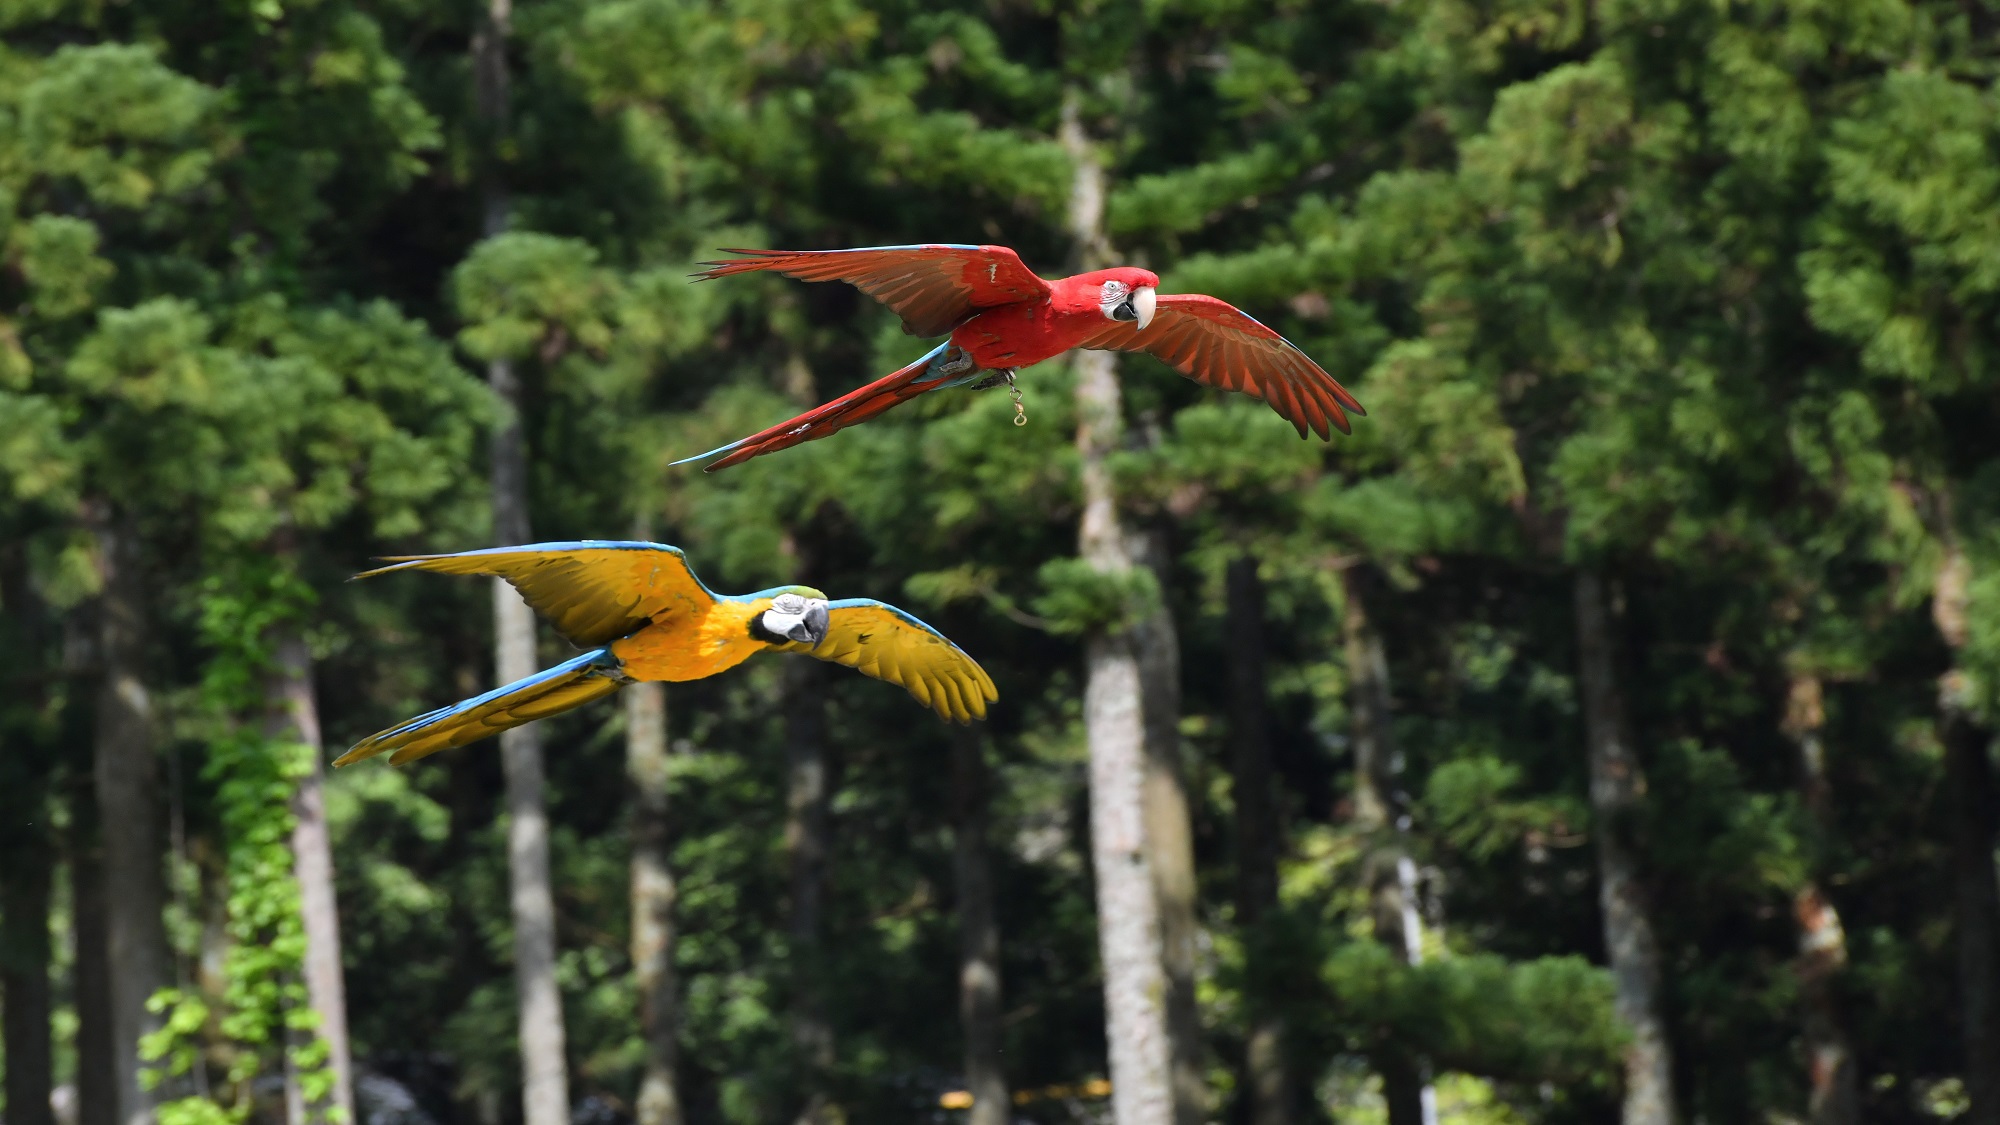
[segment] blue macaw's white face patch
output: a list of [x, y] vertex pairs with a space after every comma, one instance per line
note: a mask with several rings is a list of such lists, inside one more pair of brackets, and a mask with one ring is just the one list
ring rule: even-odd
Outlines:
[[810, 599], [797, 594], [787, 593], [774, 597], [772, 606], [763, 613], [761, 624], [770, 634], [815, 647], [825, 636], [829, 626], [828, 603], [822, 599]]

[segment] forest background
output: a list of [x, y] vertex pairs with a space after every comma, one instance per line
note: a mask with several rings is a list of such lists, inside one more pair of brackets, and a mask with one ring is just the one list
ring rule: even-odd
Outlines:
[[[2000, 657], [2000, 6], [1965, 0], [0, 0], [0, 985], [6, 1125], [355, 1120], [374, 1125], [942, 1121], [1059, 1123], [2000, 1122], [2000, 909], [1990, 748]], [[672, 541], [721, 590], [792, 581], [899, 602], [944, 629], [993, 672], [1001, 699], [989, 723], [948, 729], [888, 685], [775, 658], [702, 683], [647, 690], [405, 769], [320, 765], [355, 739], [563, 651], [484, 584], [416, 575], [345, 584], [372, 556], [548, 538]], [[924, 241], [1006, 243], [1046, 277], [1118, 260], [1240, 305], [1296, 340], [1368, 405], [1351, 438], [1303, 442], [1263, 404], [1197, 387], [1147, 357], [1064, 359], [1024, 372], [1025, 427], [1001, 391], [933, 396], [866, 426], [713, 476], [667, 465], [863, 383], [922, 350], [846, 286], [686, 276], [720, 246], [835, 247]]]

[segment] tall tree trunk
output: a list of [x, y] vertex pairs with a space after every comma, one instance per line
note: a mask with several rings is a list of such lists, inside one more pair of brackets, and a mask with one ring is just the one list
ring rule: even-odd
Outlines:
[[1368, 580], [1359, 565], [1340, 570], [1343, 596], [1343, 637], [1353, 724], [1354, 768], [1353, 821], [1363, 833], [1379, 834], [1391, 825], [1393, 736], [1386, 650], [1368, 612]]
[[334, 1085], [328, 1103], [304, 1107], [310, 1120], [327, 1120], [329, 1108], [338, 1108], [348, 1123], [356, 1121], [352, 1087], [352, 1068], [347, 1028], [339, 921], [334, 886], [334, 872], [324, 796], [325, 771], [311, 655], [302, 636], [290, 630], [274, 640], [274, 663], [266, 688], [268, 703], [267, 731], [276, 739], [299, 742], [311, 749], [311, 772], [301, 779], [291, 804], [295, 819], [292, 842], [306, 946], [303, 967], [309, 1005], [319, 1018], [315, 1034], [327, 1044]]
[[1144, 739], [1138, 666], [1128, 633], [1095, 636], [1087, 642], [1084, 713], [1090, 760], [1092, 856], [1107, 1012], [1107, 1037], [1116, 1125], [1165, 1125], [1173, 1120], [1172, 1062], [1164, 1000], [1167, 983], [1162, 963], [1157, 905], [1144, 838]]
[[[551, 886], [543, 756], [539, 728], [531, 723], [500, 735], [508, 813], [508, 840], [525, 1125], [566, 1125], [569, 1117], [564, 1019], [556, 975], [555, 911]], [[472, 42], [476, 110], [490, 141], [482, 188], [484, 233], [490, 237], [504, 231], [510, 222], [511, 204], [499, 163], [508, 126], [509, 72], [506, 54], [511, 18], [511, 0], [487, 0], [487, 11]], [[518, 376], [511, 360], [489, 361], [487, 382], [503, 405], [491, 442], [492, 501], [496, 541], [502, 545], [531, 542], [527, 489], [527, 463]], [[535, 615], [509, 584], [494, 580], [496, 672], [500, 685], [531, 675], [538, 669]]]
[[1993, 773], [1990, 757], [1991, 732], [1972, 719], [1962, 683], [1948, 682], [1943, 691], [1941, 733], [1943, 738], [1953, 846], [1958, 939], [1961, 1019], [1965, 1046], [1965, 1080], [1972, 1107], [1962, 1120], [1971, 1125], [1993, 1125], [2000, 1120], [2000, 967], [2000, 890], [1997, 886], [1993, 856], [1997, 827]]
[[[1176, 1125], [1203, 1125], [1210, 1116], [1197, 993], [1200, 930], [1192, 829], [1179, 728], [1181, 695], [1178, 635], [1165, 599], [1134, 631], [1134, 648], [1139, 662], [1146, 754], [1146, 841], [1160, 914], [1162, 965], [1167, 981], [1166, 1008], [1171, 1053]], [[1170, 558], [1163, 533], [1153, 528], [1132, 539], [1140, 560], [1153, 572], [1164, 592], [1169, 580]]]
[[147, 1125], [162, 1092], [142, 1086], [138, 1041], [162, 1022], [145, 1007], [154, 992], [173, 983], [173, 969], [162, 916], [166, 895], [162, 858], [166, 849], [158, 800], [162, 786], [154, 742], [153, 711], [144, 671], [145, 599], [130, 531], [111, 517], [93, 527], [105, 580], [99, 601], [102, 678], [97, 694], [94, 776], [103, 845], [104, 900], [118, 1120], [124, 1125]]
[[669, 748], [664, 684], [642, 683], [628, 686], [624, 691], [627, 725], [627, 772], [632, 786], [631, 953], [639, 1002], [639, 1027], [645, 1047], [644, 1066], [635, 1110], [638, 1125], [682, 1125], [683, 1115], [675, 1076], [679, 1022], [678, 992], [674, 966], [676, 885], [671, 865], [669, 826]]
[[973, 1102], [966, 1125], [1008, 1125], [1010, 1100], [1001, 1059], [1001, 985], [998, 930], [987, 846], [989, 787], [984, 732], [969, 726], [952, 728], [955, 875], [961, 940], [959, 967], [959, 1009], [964, 1041], [964, 1069]]
[[0, 881], [0, 1030], [5, 1062], [5, 1101], [8, 1125], [54, 1125], [50, 1099], [52, 1083], [50, 902], [54, 852], [47, 825], [45, 776], [29, 778], [0, 769], [9, 778], [9, 790], [0, 801], [8, 820], [5, 844], [9, 871]]
[[[0, 740], [0, 856], [8, 866], [0, 876], [0, 1060], [4, 1061], [4, 1100], [8, 1120], [16, 1125], [52, 1125], [53, 1054], [50, 913], [57, 848], [50, 817], [58, 749], [31, 737], [11, 746]], [[4, 607], [4, 643], [23, 653], [43, 648], [50, 640], [46, 607], [29, 593], [25, 562], [20, 551], [0, 547], [0, 607]], [[32, 692], [31, 686], [0, 672], [0, 693]], [[26, 672], [34, 663], [23, 660], [19, 668]]]
[[[543, 758], [538, 729], [531, 724], [504, 732], [501, 737], [506, 788], [511, 908], [514, 930], [515, 975], [518, 993], [520, 1054], [522, 1059], [524, 1120], [527, 1125], [566, 1125], [569, 1118], [567, 1084], [565, 1027], [556, 974], [555, 910], [551, 885]], [[497, 681], [504, 684], [531, 675], [536, 670], [533, 615], [511, 587], [495, 581]], [[526, 535], [506, 541], [526, 542]]]
[[1614, 981], [1615, 1010], [1633, 1035], [1625, 1057], [1624, 1125], [1671, 1125], [1676, 1116], [1671, 1076], [1672, 1062], [1661, 1001], [1661, 959], [1649, 905], [1641, 880], [1635, 825], [1645, 790], [1645, 780], [1636, 753], [1617, 672], [1616, 653], [1604, 579], [1592, 570], [1579, 570], [1574, 578], [1574, 597], [1590, 784], [1590, 797], [1600, 877], [1599, 892], [1607, 952]]
[[1832, 831], [1829, 785], [1822, 732], [1824, 713], [1821, 681], [1814, 675], [1796, 674], [1791, 678], [1784, 729], [1798, 750], [1801, 792], [1813, 833], [1811, 875], [1795, 895], [1794, 906], [1799, 928], [1797, 971], [1800, 985], [1803, 1035], [1808, 1059], [1809, 1112], [1812, 1125], [1859, 1125], [1861, 1117], [1860, 1089], [1852, 1045], [1837, 1001], [1835, 982], [1848, 961], [1844, 930], [1835, 907], [1819, 886], [1827, 839]]
[[[1160, 910], [1146, 830], [1148, 765], [1142, 677], [1132, 629], [1096, 631], [1086, 642], [1085, 728], [1089, 748], [1092, 855], [1107, 1015], [1107, 1035], [1115, 1125], [1169, 1125], [1176, 1116]], [[1134, 567], [1133, 553], [1120, 519], [1108, 459], [1117, 447], [1123, 425], [1114, 353], [1084, 350], [1075, 357], [1083, 509], [1079, 529], [1079, 555], [1100, 574], [1128, 574]], [[1072, 91], [1064, 101], [1060, 138], [1075, 167], [1068, 215], [1078, 269], [1089, 270], [1109, 259], [1103, 229], [1104, 182], [1101, 165], [1080, 123], [1077, 96]]]
[[71, 986], [77, 1018], [76, 1046], [77, 1125], [117, 1125], [117, 1074], [114, 1044], [102, 844], [94, 779], [78, 779], [85, 782], [71, 794], [67, 844], [75, 947]]
[[[1371, 584], [1364, 568], [1352, 565], [1340, 571], [1343, 588], [1343, 635], [1353, 718], [1355, 828], [1368, 840], [1363, 875], [1369, 885], [1374, 936], [1413, 966], [1422, 962], [1421, 935], [1416, 906], [1415, 868], [1404, 844], [1405, 821], [1395, 786], [1402, 765], [1395, 745], [1391, 711], [1392, 698], [1384, 642], [1368, 611]], [[1373, 1060], [1382, 1080], [1390, 1125], [1437, 1125], [1436, 1093], [1427, 1080], [1425, 1063], [1392, 1044]]]
[[[2000, 900], [1993, 854], [2000, 817], [1996, 804], [1991, 753], [1992, 732], [1979, 722], [1973, 707], [1970, 679], [1956, 666], [1940, 679], [1937, 730], [1943, 746], [1953, 847], [1959, 960], [1961, 1026], [1965, 1048], [1964, 1076], [1971, 1106], [1962, 1120], [1971, 1125], [2000, 1125]], [[1947, 531], [1945, 555], [1936, 580], [1931, 612], [1939, 634], [1956, 656], [1969, 642], [1970, 561]], [[1949, 496], [1940, 505], [1949, 512]]]
[[791, 1030], [802, 1073], [801, 1105], [795, 1116], [796, 1125], [827, 1125], [840, 1119], [825, 1084], [834, 1056], [833, 1032], [826, 1010], [825, 906], [831, 845], [830, 808], [833, 784], [824, 739], [822, 668], [810, 660], [787, 661], [785, 677], [788, 772], [786, 842], [791, 864], [791, 904], [790, 933], [795, 986]]
[[[551, 883], [543, 758], [538, 728], [531, 724], [501, 734], [508, 818], [508, 849], [525, 1125], [565, 1125], [569, 1119], [565, 1030], [556, 974], [555, 911]], [[532, 674], [536, 670], [534, 616], [512, 588], [496, 580], [494, 588], [497, 680], [504, 685]], [[504, 538], [511, 543], [528, 541], [524, 534]]]
[[[1228, 651], [1236, 864], [1235, 904], [1239, 923], [1255, 956], [1257, 930], [1277, 904], [1279, 826], [1274, 799], [1268, 728], [1264, 625], [1264, 594], [1256, 557], [1244, 553], [1231, 561], [1226, 572], [1226, 642]], [[1285, 1055], [1285, 1028], [1275, 1009], [1277, 997], [1255, 990], [1248, 998], [1250, 1014], [1246, 1031], [1243, 1086], [1249, 1106], [1249, 1125], [1288, 1125], [1291, 1119], [1291, 1080]]]

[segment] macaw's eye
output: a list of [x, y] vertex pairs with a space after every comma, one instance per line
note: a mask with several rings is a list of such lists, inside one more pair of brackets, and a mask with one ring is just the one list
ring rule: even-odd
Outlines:
[[1099, 302], [1101, 311], [1108, 319], [1129, 321], [1137, 318], [1130, 305], [1131, 292], [1128, 286], [1118, 280], [1107, 280], [1101, 287]]

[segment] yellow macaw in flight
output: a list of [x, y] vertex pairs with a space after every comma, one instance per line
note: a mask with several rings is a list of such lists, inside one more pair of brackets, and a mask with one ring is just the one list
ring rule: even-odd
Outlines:
[[590, 650], [554, 667], [458, 704], [433, 711], [364, 739], [334, 762], [337, 767], [389, 752], [396, 766], [582, 705], [635, 682], [696, 680], [724, 672], [759, 652], [802, 652], [899, 685], [945, 720], [982, 719], [998, 691], [989, 675], [957, 646], [919, 619], [893, 606], [867, 599], [829, 600], [818, 590], [796, 584], [739, 596], [714, 594], [694, 575], [679, 548], [650, 542], [584, 541], [504, 547], [441, 555], [395, 557], [359, 578], [408, 569], [503, 578], [571, 643]]

